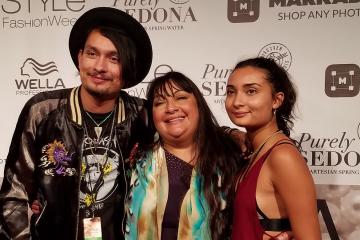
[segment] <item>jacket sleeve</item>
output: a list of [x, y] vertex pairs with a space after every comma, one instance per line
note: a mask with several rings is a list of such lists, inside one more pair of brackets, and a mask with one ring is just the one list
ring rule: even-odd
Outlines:
[[151, 108], [146, 100], [140, 99], [143, 101], [138, 101], [136, 105], [137, 105], [137, 117], [134, 124], [132, 124], [131, 134], [132, 140], [131, 146], [134, 146], [135, 143], [139, 143], [141, 145], [145, 145], [152, 144], [154, 141], [155, 128], [153, 122], [152, 117], [149, 111], [151, 111]]
[[4, 232], [0, 236], [1, 239], [7, 239], [6, 234], [15, 240], [24, 239], [30, 239], [30, 232], [28, 210], [28, 206], [29, 196], [31, 196], [34, 188], [34, 174], [36, 153], [35, 139], [37, 122], [36, 117], [38, 115], [34, 109], [30, 107], [29, 101], [23, 109], [18, 120], [9, 150], [5, 166], [4, 177], [0, 192], [0, 205], [1, 209], [0, 220], [1, 222], [0, 231]]

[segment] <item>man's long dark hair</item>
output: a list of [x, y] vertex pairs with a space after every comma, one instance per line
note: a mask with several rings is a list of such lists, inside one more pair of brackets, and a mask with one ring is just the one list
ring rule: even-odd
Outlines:
[[[202, 180], [202, 191], [207, 201], [210, 211], [209, 215], [210, 217], [209, 221], [211, 234], [211, 239], [222, 239], [229, 235], [232, 218], [231, 213], [234, 195], [233, 186], [234, 180], [238, 170], [244, 164], [240, 156], [240, 148], [219, 126], [206, 101], [197, 86], [187, 77], [181, 73], [177, 72], [170, 72], [155, 79], [150, 83], [147, 94], [149, 109], [152, 109], [153, 103], [155, 96], [159, 94], [161, 96], [172, 95], [171, 89], [176, 90], [183, 90], [194, 95], [198, 105], [199, 118], [198, 127], [194, 136], [194, 141], [197, 145], [198, 159], [196, 159], [195, 168], [200, 175]], [[226, 209], [221, 209], [222, 198], [226, 200]], [[150, 110], [150, 119], [152, 119], [152, 114]]]

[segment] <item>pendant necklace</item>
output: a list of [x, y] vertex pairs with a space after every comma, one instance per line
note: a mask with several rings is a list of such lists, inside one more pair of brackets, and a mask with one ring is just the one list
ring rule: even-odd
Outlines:
[[[110, 149], [112, 140], [114, 136], [115, 128], [115, 117], [113, 117], [111, 125], [110, 135], [109, 136], [109, 140], [105, 147], [105, 153], [99, 159], [96, 153], [90, 145], [91, 156], [92, 155], [98, 168], [99, 168], [100, 174], [94, 185], [91, 185], [91, 180], [89, 164], [87, 160], [87, 156], [85, 156], [85, 166], [83, 179], [86, 184], [87, 191], [86, 189], [87, 202], [86, 205], [91, 208], [92, 214], [94, 214], [94, 210], [92, 207], [96, 201], [98, 192], [101, 186], [103, 186], [103, 180], [104, 174], [106, 174], [104, 170], [108, 163], [108, 157], [109, 159], [108, 153]], [[90, 137], [85, 121], [84, 123], [85, 138], [89, 138]], [[83, 141], [82, 149], [83, 154], [85, 150]], [[105, 120], [109, 118], [113, 112], [113, 110], [106, 118]], [[95, 151], [97, 147], [94, 145]], [[96, 122], [92, 119], [94, 123]], [[105, 121], [103, 119], [102, 123]]]
[[258, 154], [269, 140], [273, 138], [276, 135], [282, 133], [282, 130], [278, 130], [272, 134], [264, 140], [250, 156], [250, 161], [244, 172], [241, 174], [237, 181], [236, 186], [237, 188], [238, 183], [243, 180], [243, 179], [247, 174], [251, 168]]
[[89, 112], [85, 111], [86, 114], [96, 126], [95, 125], [94, 130], [96, 134], [98, 140], [99, 140], [103, 129], [101, 125], [107, 120], [108, 120], [113, 113], [114, 112], [114, 108], [104, 119], [100, 122], [99, 123], [95, 121], [95, 120], [91, 115]]

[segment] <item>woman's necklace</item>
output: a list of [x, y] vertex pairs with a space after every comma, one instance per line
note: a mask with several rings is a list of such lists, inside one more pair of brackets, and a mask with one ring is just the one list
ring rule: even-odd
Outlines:
[[240, 176], [237, 182], [236, 187], [238, 183], [238, 182], [242, 180], [247, 174], [250, 169], [255, 161], [256, 158], [258, 154], [265, 145], [271, 139], [275, 136], [280, 133], [282, 133], [282, 130], [278, 130], [265, 139], [249, 157], [250, 158], [249, 163], [244, 172]]
[[98, 139], [100, 138], [101, 134], [103, 129], [101, 125], [107, 120], [108, 120], [113, 113], [114, 112], [114, 108], [103, 120], [98, 123], [91, 115], [89, 112], [85, 111], [86, 114], [92, 121], [96, 126], [95, 125], [94, 130], [96, 134]]
[[280, 133], [282, 133], [282, 130], [278, 130], [272, 134], [263, 141], [259, 146], [250, 156], [250, 160], [252, 163], [255, 159], [257, 155], [264, 146], [271, 138]]

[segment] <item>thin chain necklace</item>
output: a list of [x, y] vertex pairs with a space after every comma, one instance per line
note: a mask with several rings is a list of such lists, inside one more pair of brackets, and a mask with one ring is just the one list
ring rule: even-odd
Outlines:
[[[101, 181], [105, 173], [104, 169], [107, 167], [108, 161], [108, 153], [110, 149], [111, 143], [113, 140], [114, 131], [115, 127], [115, 117], [113, 117], [109, 138], [109, 139], [105, 147], [105, 152], [101, 158], [99, 159], [98, 157], [93, 150], [93, 147], [89, 147], [92, 155], [94, 159], [98, 165], [100, 171], [100, 175], [96, 181], [94, 186], [90, 185], [88, 186], [89, 190], [89, 193], [86, 193], [87, 199], [88, 202], [86, 203], [88, 207], [90, 207], [96, 202], [96, 198], [98, 191], [101, 186]], [[87, 156], [85, 156], [84, 182], [89, 183], [91, 180], [88, 161], [87, 160]], [[91, 138], [90, 137], [86, 124], [86, 122], [84, 122], [84, 127], [85, 135], [87, 138]], [[82, 145], [82, 152], [84, 152], [84, 142]], [[91, 209], [93, 215], [94, 215], [94, 211], [95, 210]], [[94, 145], [95, 149], [96, 151], [96, 147]]]
[[[106, 162], [107, 161], [108, 153], [113, 136], [113, 134], [115, 123], [115, 118], [114, 116], [111, 126], [110, 135], [109, 137], [109, 141], [107, 142], [105, 154], [104, 155], [100, 162], [99, 160], [95, 154], [94, 155], [93, 149], [94, 148], [90, 147], [90, 150], [93, 156], [94, 156], [98, 163], [102, 164], [103, 161], [104, 163], [104, 158]], [[90, 137], [87, 127], [85, 122], [84, 125], [85, 134], [89, 139]], [[94, 143], [92, 144], [96, 150], [99, 139], [97, 139], [97, 144], [95, 145]]]
[[247, 174], [252, 166], [258, 154], [268, 141], [278, 134], [282, 133], [282, 130], [278, 130], [272, 134], [265, 139], [259, 146], [250, 156], [249, 164], [248, 165], [245, 170], [240, 176], [238, 179], [236, 186], [237, 189], [238, 182], [242, 180]]
[[110, 118], [110, 116], [114, 113], [115, 107], [100, 123], [96, 122], [89, 112], [85, 111], [86, 114], [92, 121], [96, 126], [94, 128], [96, 134], [98, 139], [100, 138], [103, 128], [101, 126], [104, 122]]

